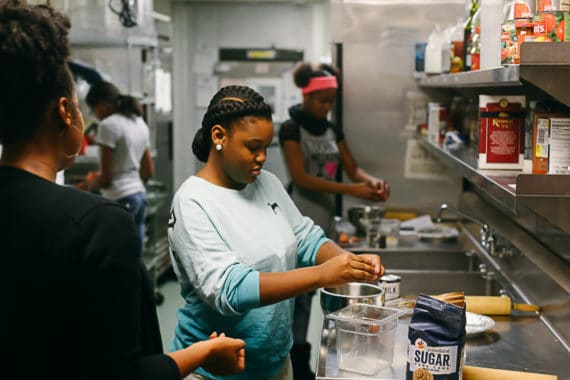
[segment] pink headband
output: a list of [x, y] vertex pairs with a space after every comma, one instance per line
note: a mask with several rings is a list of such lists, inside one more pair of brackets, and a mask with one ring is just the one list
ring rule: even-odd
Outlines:
[[337, 80], [335, 76], [322, 76], [316, 77], [311, 78], [307, 86], [302, 88], [302, 94], [307, 94], [315, 91], [327, 89], [338, 88]]

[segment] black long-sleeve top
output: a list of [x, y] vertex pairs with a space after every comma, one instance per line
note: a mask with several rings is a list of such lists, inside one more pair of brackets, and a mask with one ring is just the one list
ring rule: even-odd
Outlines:
[[1, 320], [2, 372], [15, 374], [18, 379], [36, 378], [61, 379], [179, 379], [178, 368], [172, 359], [162, 353], [162, 346], [154, 300], [153, 290], [140, 257], [140, 244], [132, 217], [121, 205], [92, 194], [68, 187], [58, 185], [22, 170], [9, 167], [0, 167], [0, 287], [2, 291]]

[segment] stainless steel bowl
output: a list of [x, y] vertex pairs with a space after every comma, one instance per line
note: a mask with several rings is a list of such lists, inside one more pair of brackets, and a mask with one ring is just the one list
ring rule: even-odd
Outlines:
[[352, 282], [341, 286], [324, 288], [320, 289], [320, 298], [321, 308], [325, 315], [343, 308], [349, 305], [360, 303], [379, 306], [384, 306], [385, 295], [384, 291], [380, 286], [372, 284]]

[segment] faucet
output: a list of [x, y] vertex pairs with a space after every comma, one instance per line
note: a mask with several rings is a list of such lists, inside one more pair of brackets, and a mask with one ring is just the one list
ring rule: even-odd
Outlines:
[[479, 225], [481, 227], [480, 232], [480, 239], [482, 246], [486, 249], [489, 254], [493, 256], [497, 256], [496, 247], [496, 242], [494, 234], [489, 225], [462, 212], [452, 207], [445, 203], [441, 204], [437, 215], [435, 219], [437, 223], [442, 223], [442, 216], [444, 211], [447, 210], [463, 218], [464, 219]]

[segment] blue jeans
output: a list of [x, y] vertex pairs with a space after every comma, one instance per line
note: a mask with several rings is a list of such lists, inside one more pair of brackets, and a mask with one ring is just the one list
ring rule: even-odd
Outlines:
[[144, 192], [140, 192], [125, 197], [117, 200], [117, 202], [125, 206], [134, 218], [135, 223], [141, 242], [141, 256], [143, 251], [144, 245], [145, 228], [146, 206], [147, 202], [146, 198], [146, 194]]

